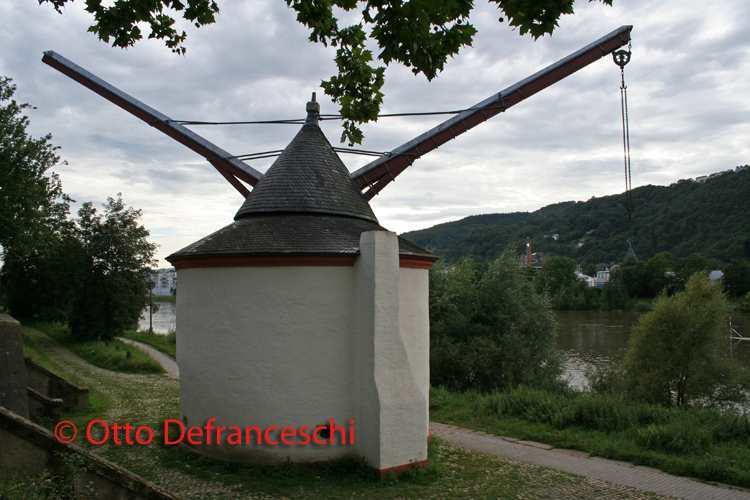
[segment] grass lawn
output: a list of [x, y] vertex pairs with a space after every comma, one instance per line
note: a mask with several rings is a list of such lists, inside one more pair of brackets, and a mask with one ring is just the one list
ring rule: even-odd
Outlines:
[[170, 302], [175, 303], [176, 301], [176, 296], [172, 295], [168, 295], [166, 296], [162, 295], [156, 296], [157, 295], [153, 296], [153, 301], [154, 303], [163, 302]]
[[672, 474], [692, 477], [750, 488], [750, 419], [746, 416], [727, 415], [714, 410], [668, 408], [640, 403], [627, 403], [617, 398], [578, 393], [558, 394], [525, 388], [513, 391], [488, 395], [473, 393], [458, 394], [434, 387], [431, 391], [430, 416], [436, 421], [501, 435], [542, 442], [561, 448], [577, 449], [595, 455], [658, 468]]
[[167, 335], [159, 334], [155, 334], [151, 337], [147, 331], [126, 331], [123, 336], [123, 337], [149, 345], [161, 351], [176, 360], [176, 334], [173, 332]]
[[[42, 331], [83, 359], [97, 367], [125, 373], [165, 373], [163, 367], [146, 353], [122, 342], [117, 338], [107, 341], [76, 341], [71, 338], [69, 330], [67, 326], [54, 323], [30, 323], [32, 327]], [[127, 351], [130, 351], [132, 359], [127, 359]]]
[[[234, 463], [215, 463], [172, 446], [163, 446], [163, 420], [179, 418], [179, 381], [166, 375], [119, 373], [93, 366], [44, 333], [26, 327], [25, 336], [30, 351], [64, 376], [75, 374], [75, 382], [103, 395], [103, 403], [96, 414], [64, 416], [79, 428], [76, 443], [187, 499], [402, 499], [406, 498], [447, 499], [576, 498], [580, 499], [617, 498], [664, 498], [628, 488], [523, 463], [513, 462], [456, 447], [434, 438], [429, 451], [429, 471], [412, 472], [399, 479], [377, 479], [368, 469], [352, 461], [316, 468], [246, 466]], [[92, 445], [86, 439], [85, 426], [96, 417], [108, 422], [129, 423], [135, 426], [148, 426], [154, 430], [154, 440], [148, 445], [115, 445], [111, 439], [103, 445]]]

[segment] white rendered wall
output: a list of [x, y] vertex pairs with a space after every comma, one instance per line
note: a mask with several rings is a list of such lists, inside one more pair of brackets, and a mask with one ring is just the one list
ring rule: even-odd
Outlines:
[[[409, 293], [401, 300], [402, 288], [419, 282], [418, 274], [399, 269], [398, 239], [395, 233], [383, 231], [370, 231], [362, 234], [360, 240], [360, 255], [355, 264], [356, 301], [355, 314], [358, 332], [355, 338], [354, 353], [356, 371], [354, 393], [360, 430], [355, 445], [371, 466], [381, 470], [427, 460], [428, 410], [427, 387], [423, 376], [428, 373], [428, 337], [423, 342], [410, 337], [427, 333], [425, 328], [402, 330], [401, 306], [406, 314], [402, 324], [408, 327], [421, 314], [412, 302], [416, 294]], [[424, 345], [422, 353], [413, 351]]]
[[409, 365], [422, 398], [423, 405], [419, 409], [423, 423], [425, 444], [429, 431], [429, 299], [429, 269], [400, 268], [399, 279], [399, 295], [400, 299], [399, 322], [400, 334], [403, 339], [409, 361]]
[[[217, 419], [214, 425], [227, 426], [292, 427], [327, 425], [331, 417], [348, 431], [352, 413], [352, 325], [353, 267], [302, 267], [186, 268], [179, 271], [180, 287], [177, 304], [177, 357], [180, 369], [180, 412], [188, 426], [203, 425], [211, 418]], [[288, 456], [295, 461], [323, 461], [354, 453], [352, 445], [280, 445], [259, 446], [226, 445], [221, 448], [193, 446], [197, 451], [218, 457], [263, 462], [285, 462]], [[361, 428], [355, 418], [354, 443]]]
[[328, 461], [347, 455], [366, 458], [369, 465], [380, 470], [423, 461], [427, 459], [429, 362], [428, 270], [399, 267], [398, 237], [392, 232], [375, 231], [362, 234], [360, 243], [361, 253], [353, 267], [319, 267], [307, 266], [180, 269], [180, 291], [177, 302], [177, 357], [180, 369], [180, 413], [188, 426], [204, 426], [209, 419], [215, 418], [214, 426], [294, 427], [328, 425], [331, 418], [349, 433], [351, 419], [354, 423], [354, 445], [255, 445], [191, 446], [196, 451], [218, 458], [267, 463], [284, 463], [288, 458], [302, 462]]

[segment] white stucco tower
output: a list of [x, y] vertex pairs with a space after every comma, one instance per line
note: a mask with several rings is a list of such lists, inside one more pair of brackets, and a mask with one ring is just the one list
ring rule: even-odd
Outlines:
[[[180, 370], [180, 414], [185, 427], [212, 425], [210, 444], [204, 435], [191, 444], [186, 437], [180, 444], [211, 457], [257, 463], [324, 462], [345, 456], [362, 457], [381, 474], [427, 464], [429, 357], [428, 271], [436, 257], [381, 227], [371, 209], [317, 124], [319, 104], [308, 102], [308, 121], [251, 192], [230, 225], [167, 257], [177, 270], [180, 286], [177, 302], [177, 358]], [[319, 428], [318, 442], [304, 442], [304, 427], [309, 435]], [[229, 442], [233, 429], [241, 430], [241, 441]]]

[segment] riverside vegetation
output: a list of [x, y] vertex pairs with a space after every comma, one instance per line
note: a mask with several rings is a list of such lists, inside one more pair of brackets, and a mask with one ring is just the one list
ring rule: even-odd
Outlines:
[[133, 330], [124, 332], [123, 337], [149, 345], [161, 351], [176, 360], [176, 330], [170, 330], [166, 335], [162, 334], [155, 334], [151, 337], [147, 331], [131, 331]]
[[140, 224], [141, 212], [125, 205], [120, 195], [109, 199], [100, 213], [91, 202], [84, 202], [74, 218], [69, 218], [71, 198], [64, 193], [59, 176], [49, 171], [61, 162], [49, 135], [36, 139], [27, 134], [30, 119], [22, 114], [30, 105], [17, 103], [13, 98], [15, 87], [8, 78], [0, 77], [0, 261], [0, 304], [17, 317], [32, 317], [41, 321], [57, 321], [69, 325], [72, 336], [81, 341], [110, 338], [137, 324], [141, 312], [148, 302], [146, 279], [148, 267], [154, 265], [155, 245], [147, 241], [150, 232]]
[[[707, 259], [698, 253], [675, 260], [669, 252], [662, 252], [645, 261], [632, 256], [610, 271], [610, 278], [602, 288], [590, 287], [577, 273], [578, 263], [569, 257], [553, 256], [546, 259], [540, 272], [533, 274], [529, 272], [537, 291], [548, 295], [554, 310], [635, 310], [643, 312], [651, 310], [655, 298], [661, 294], [671, 295], [683, 291], [690, 277], [698, 273], [706, 274], [713, 269], [723, 269], [723, 275], [719, 281], [730, 302], [731, 310], [750, 312], [750, 261], [743, 259], [734, 259], [725, 265], [715, 259]], [[596, 266], [590, 263], [582, 272], [588, 276], [594, 275]]]
[[560, 364], [552, 349], [555, 325], [548, 296], [534, 289], [534, 279], [520, 267], [519, 261], [507, 253], [498, 260], [483, 264], [465, 258], [452, 268], [436, 267], [431, 271], [430, 317], [431, 325], [431, 419], [496, 434], [514, 436], [663, 469], [668, 472], [750, 487], [750, 419], [741, 410], [747, 406], [750, 380], [747, 370], [730, 359], [723, 326], [727, 311], [726, 298], [719, 284], [712, 284], [704, 273], [698, 272], [670, 296], [663, 293], [653, 302], [653, 311], [640, 317], [629, 343], [625, 361], [590, 374], [591, 388], [587, 393], [574, 392], [559, 382]]

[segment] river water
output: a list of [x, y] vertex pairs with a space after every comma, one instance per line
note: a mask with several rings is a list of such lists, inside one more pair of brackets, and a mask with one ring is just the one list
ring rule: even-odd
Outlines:
[[[609, 360], [624, 358], [632, 327], [642, 313], [631, 311], [556, 311], [558, 322], [557, 347], [566, 357], [566, 376], [571, 386], [583, 389], [586, 385], [585, 370], [597, 366]], [[733, 356], [746, 366], [750, 367], [750, 341], [735, 341], [733, 343]], [[732, 322], [735, 330], [743, 336], [750, 337], [750, 315], [735, 313]], [[727, 343], [729, 343], [729, 326], [727, 320]]]
[[[556, 311], [558, 323], [557, 347], [566, 357], [566, 376], [571, 386], [583, 389], [586, 385], [585, 371], [592, 366], [598, 366], [602, 363], [612, 359], [623, 359], [632, 327], [642, 313], [630, 311], [621, 312], [611, 311]], [[170, 329], [175, 329], [175, 302], [161, 302], [159, 309], [153, 316], [154, 333], [167, 334]], [[750, 367], [750, 340], [746, 341], [734, 341], [733, 349], [734, 357], [739, 360], [746, 366]], [[735, 313], [733, 317], [733, 325], [739, 334], [750, 338], [750, 315]], [[149, 314], [146, 308], [139, 324], [139, 329], [147, 331], [149, 326]], [[729, 332], [727, 324], [727, 338]]]
[[[165, 334], [169, 333], [169, 329], [176, 330], [176, 321], [175, 302], [156, 302], [159, 306], [158, 311], [154, 312], [152, 320], [154, 333]], [[139, 330], [148, 331], [149, 327], [149, 311], [147, 307], [144, 311], [139, 321]]]

